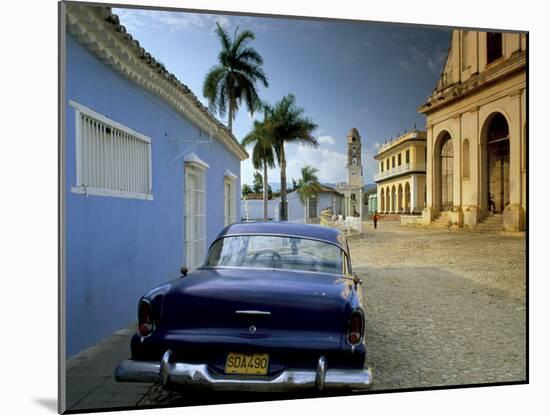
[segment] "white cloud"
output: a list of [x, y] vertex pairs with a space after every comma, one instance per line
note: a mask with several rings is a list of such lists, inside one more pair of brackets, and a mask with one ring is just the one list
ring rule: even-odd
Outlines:
[[317, 138], [319, 144], [325, 144], [334, 145], [336, 141], [332, 136], [325, 135]]
[[172, 11], [128, 9], [121, 9], [115, 8], [113, 12], [120, 17], [121, 22], [131, 33], [145, 26], [166, 29], [173, 33], [180, 31], [186, 31], [203, 32], [206, 28], [214, 35], [216, 21], [227, 30], [238, 26], [241, 30], [248, 29], [255, 31], [278, 30], [277, 21], [273, 19], [267, 25], [268, 19], [246, 16], [230, 16], [218, 14], [196, 13]]
[[197, 13], [175, 12], [149, 10], [129, 9], [115, 9], [114, 11], [120, 18], [121, 23], [131, 32], [135, 31], [145, 26], [149, 26], [167, 29], [173, 33], [180, 31], [194, 31], [203, 30], [210, 27], [213, 33], [217, 21], [224, 27], [227, 27], [229, 22], [228, 17], [221, 15], [205, 14]]
[[318, 177], [320, 182], [329, 182], [331, 183], [345, 181], [346, 177], [346, 154], [322, 148], [315, 149], [299, 145], [296, 146], [289, 146], [289, 150], [286, 154], [292, 154], [292, 157], [287, 158], [287, 177], [298, 179], [301, 175], [301, 169], [308, 164], [318, 169]]
[[[320, 182], [327, 183], [345, 182], [347, 176], [346, 167], [346, 154], [324, 148], [312, 148], [300, 145], [286, 145], [287, 167], [287, 180], [290, 184], [292, 178], [298, 180], [301, 175], [301, 169], [308, 164], [318, 169], [318, 177]], [[377, 172], [378, 166], [377, 162], [373, 157], [377, 152], [377, 148], [373, 147], [365, 149], [362, 153], [362, 160], [364, 179], [365, 184], [373, 182], [373, 175]], [[254, 171], [251, 160], [248, 159], [241, 163], [241, 182], [251, 184]], [[280, 182], [280, 169], [277, 167], [268, 171], [268, 181], [272, 183], [275, 182]]]
[[[300, 145], [288, 145], [285, 147], [287, 159], [287, 181], [291, 182], [292, 177], [297, 180], [301, 177], [301, 169], [308, 164], [318, 169], [318, 177], [321, 182], [327, 182], [332, 183], [346, 181], [346, 155], [342, 153], [321, 148], [312, 148]], [[241, 163], [241, 182], [251, 184], [254, 171], [251, 160], [247, 159]], [[277, 167], [268, 171], [268, 182], [280, 182], [280, 169]]]

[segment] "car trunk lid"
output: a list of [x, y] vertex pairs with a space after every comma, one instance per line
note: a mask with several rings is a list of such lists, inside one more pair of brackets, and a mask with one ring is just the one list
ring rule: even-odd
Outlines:
[[344, 328], [345, 322], [344, 311], [350, 288], [350, 281], [345, 278], [324, 274], [278, 270], [243, 269], [239, 268], [229, 269], [217, 268], [215, 269], [200, 269], [179, 280], [165, 296], [162, 313], [162, 324], [167, 331], [180, 331], [202, 333], [236, 334], [244, 338], [249, 337], [255, 339], [280, 335], [284, 337], [290, 332], [303, 332], [324, 338], [328, 331], [331, 336], [340, 335]]

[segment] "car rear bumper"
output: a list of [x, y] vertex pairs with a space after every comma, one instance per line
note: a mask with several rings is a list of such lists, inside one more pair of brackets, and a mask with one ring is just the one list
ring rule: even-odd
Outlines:
[[274, 377], [238, 377], [234, 375], [220, 375], [210, 370], [206, 364], [192, 364], [170, 361], [172, 353], [169, 349], [163, 356], [160, 362], [152, 362], [132, 360], [125, 360], [118, 365], [115, 374], [116, 380], [120, 382], [138, 382], [159, 383], [164, 386], [175, 385], [204, 388], [222, 391], [288, 392], [289, 391], [314, 389], [323, 390], [327, 389], [334, 390], [368, 390], [372, 384], [372, 376], [370, 368], [362, 369], [328, 369], [326, 359], [321, 356], [316, 370], [295, 369], [285, 370]]

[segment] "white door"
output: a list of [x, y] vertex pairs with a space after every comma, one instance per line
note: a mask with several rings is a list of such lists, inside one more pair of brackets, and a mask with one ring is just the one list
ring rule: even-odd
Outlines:
[[185, 166], [185, 173], [184, 210], [184, 239], [186, 266], [189, 270], [193, 270], [202, 264], [205, 258], [206, 248], [206, 205], [205, 201], [206, 195], [204, 171], [192, 166]]

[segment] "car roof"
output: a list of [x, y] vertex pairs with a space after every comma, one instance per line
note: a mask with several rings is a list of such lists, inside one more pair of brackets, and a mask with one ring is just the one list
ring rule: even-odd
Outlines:
[[319, 225], [306, 224], [286, 222], [270, 221], [268, 222], [238, 222], [228, 226], [222, 230], [218, 237], [219, 238], [230, 235], [251, 234], [279, 235], [300, 237], [314, 239], [328, 242], [340, 246], [343, 250], [347, 252], [347, 246], [344, 236], [341, 231], [336, 228], [332, 228]]

